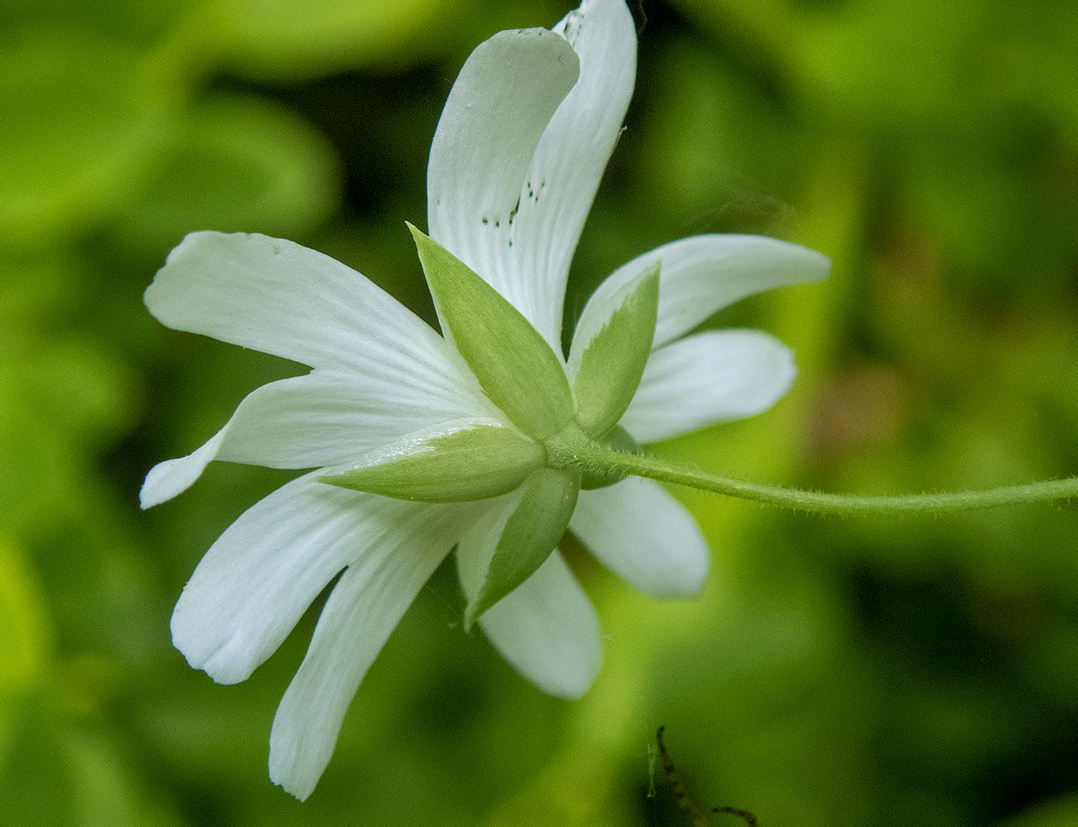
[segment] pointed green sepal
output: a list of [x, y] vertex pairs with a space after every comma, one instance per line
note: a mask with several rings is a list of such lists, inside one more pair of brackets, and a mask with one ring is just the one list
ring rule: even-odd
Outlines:
[[518, 428], [535, 439], [542, 440], [559, 431], [573, 416], [572, 394], [561, 362], [541, 336], [519, 311], [486, 282], [436, 242], [409, 224], [432, 295], [444, 328], [478, 380], [484, 392]]
[[469, 423], [462, 426], [449, 425], [438, 430], [416, 434], [367, 456], [361, 466], [337, 475], [318, 478], [321, 482], [349, 489], [400, 499], [427, 502], [457, 502], [478, 500], [505, 494], [518, 487], [543, 465], [546, 453], [537, 443], [511, 428]]
[[523, 495], [518, 506], [506, 523], [492, 556], [483, 584], [466, 608], [464, 622], [467, 631], [480, 615], [512, 591], [534, 573], [556, 547], [567, 527], [575, 506], [579, 490], [579, 474], [558, 469], [542, 468], [534, 473], [523, 485]]
[[656, 326], [659, 291], [659, 264], [656, 263], [623, 288], [621, 305], [600, 328], [575, 330], [569, 361], [569, 372], [573, 379], [573, 392], [577, 420], [587, 435], [594, 437], [604, 434], [617, 424], [635, 394], [651, 351]]

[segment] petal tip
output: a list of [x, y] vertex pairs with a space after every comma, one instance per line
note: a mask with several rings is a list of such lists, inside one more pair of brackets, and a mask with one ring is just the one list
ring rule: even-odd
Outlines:
[[184, 485], [178, 482], [173, 471], [177, 460], [167, 460], [156, 465], [148, 472], [139, 492], [139, 504], [143, 511], [172, 499], [188, 487], [194, 480]]

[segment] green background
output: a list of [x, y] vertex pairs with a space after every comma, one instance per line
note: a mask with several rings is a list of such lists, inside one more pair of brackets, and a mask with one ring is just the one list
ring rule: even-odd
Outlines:
[[[147, 513], [136, 508], [140, 479], [156, 461], [190, 452], [213, 433], [250, 389], [302, 367], [162, 327], [143, 308], [140, 296], [170, 248], [192, 229], [251, 230], [288, 237], [347, 261], [425, 316], [432, 314], [405, 220], [424, 225], [425, 159], [443, 101], [468, 51], [500, 28], [554, 24], [572, 5], [552, 0], [224, 0], [1, 0], [0, 5], [0, 821], [13, 824], [685, 824], [656, 756], [654, 734], [660, 723], [689, 794], [702, 808], [726, 804], [755, 811], [762, 825], [1069, 825], [1078, 823], [1078, 517], [1072, 505], [889, 519], [799, 517], [679, 489], [712, 544], [712, 570], [700, 600], [675, 604], [642, 598], [575, 548], [570, 560], [597, 607], [605, 634], [603, 672], [581, 702], [548, 699], [516, 675], [478, 634], [464, 635], [451, 562], [426, 587], [362, 685], [321, 785], [302, 806], [266, 779], [267, 737], [276, 705], [303, 654], [318, 608], [247, 683], [223, 688], [189, 667], [169, 643], [170, 609], [205, 549], [239, 513], [290, 475], [218, 464], [186, 495]], [[714, 324], [763, 327], [795, 348], [801, 375], [790, 394], [767, 414], [654, 447], [717, 472], [837, 492], [891, 493], [1013, 484], [1078, 473], [1078, 18], [1071, 0], [646, 0], [636, 97], [575, 261], [566, 313], [570, 323], [597, 281], [622, 262], [665, 241], [701, 232], [753, 232], [795, 240], [833, 256], [833, 278], [748, 300], [719, 314]]]

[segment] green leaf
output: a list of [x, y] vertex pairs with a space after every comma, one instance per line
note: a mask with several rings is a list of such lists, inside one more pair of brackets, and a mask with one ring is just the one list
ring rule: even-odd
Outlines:
[[520, 504], [508, 520], [497, 543], [482, 586], [465, 610], [464, 626], [468, 630], [477, 618], [527, 579], [547, 558], [557, 545], [566, 529], [576, 504], [579, 488], [579, 475], [559, 469], [541, 468], [526, 481]]
[[[85, 228], [108, 217], [128, 196], [154, 156], [165, 120], [166, 100], [146, 79], [145, 58], [133, 50], [60, 30], [43, 28], [21, 33], [0, 47], [0, 244], [25, 249], [55, 246], [58, 238], [80, 237]], [[15, 35], [0, 24], [5, 36]]]
[[351, 69], [379, 65], [394, 68], [409, 64], [445, 49], [446, 21], [461, 15], [468, 3], [460, 0], [394, 0], [390, 3], [367, 0], [308, 0], [300, 5], [278, 0], [228, 0], [206, 7], [212, 10], [212, 22], [223, 22], [229, 66], [244, 76], [257, 79], [286, 80], [321, 77]]
[[[9, 698], [44, 680], [51, 646], [47, 607], [33, 571], [21, 551], [0, 536], [0, 698]], [[0, 736], [4, 727], [0, 723]]]
[[469, 425], [463, 429], [413, 435], [397, 443], [368, 456], [362, 466], [338, 475], [321, 477], [320, 481], [331, 485], [399, 499], [427, 502], [461, 502], [478, 500], [505, 494], [520, 486], [544, 461], [545, 453], [542, 447], [513, 429], [486, 425]]
[[577, 420], [588, 436], [599, 437], [617, 424], [635, 394], [651, 351], [656, 326], [659, 291], [659, 264], [655, 263], [622, 289], [624, 297], [619, 307], [599, 330], [579, 329], [575, 332], [568, 370], [573, 377], [573, 391]]
[[445, 330], [477, 378], [485, 394], [526, 434], [541, 441], [558, 432], [573, 419], [572, 394], [561, 362], [534, 327], [496, 290], [431, 238], [409, 224], [429, 286]]
[[306, 234], [336, 208], [340, 192], [339, 163], [331, 146], [319, 132], [287, 109], [256, 98], [229, 94], [202, 95], [171, 128], [168, 141], [158, 149], [140, 186], [132, 194], [117, 219], [112, 235], [128, 250], [167, 250], [194, 228], [210, 227], [223, 231], [258, 230], [269, 235], [292, 237]]

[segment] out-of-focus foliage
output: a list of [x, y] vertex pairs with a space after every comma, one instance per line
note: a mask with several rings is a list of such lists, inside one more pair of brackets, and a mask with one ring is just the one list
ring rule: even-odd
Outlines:
[[[140, 294], [171, 247], [191, 229], [252, 230], [289, 237], [349, 262], [423, 313], [430, 309], [404, 220], [423, 223], [425, 157], [445, 95], [468, 50], [500, 28], [553, 24], [573, 3], [512, 0], [228, 0], [9, 0], [0, 6], [0, 822], [14, 823], [684, 824], [654, 752], [658, 724], [697, 803], [753, 809], [765, 827], [844, 824], [1053, 826], [1078, 821], [1078, 518], [1073, 507], [1009, 509], [951, 517], [837, 520], [791, 516], [681, 491], [713, 546], [713, 571], [700, 601], [664, 604], [637, 596], [581, 553], [571, 557], [607, 631], [604, 671], [582, 702], [553, 701], [520, 680], [480, 637], [460, 632], [461, 599], [450, 564], [437, 574], [365, 680], [319, 790], [302, 806], [267, 781], [266, 758], [271, 717], [309, 639], [314, 613], [247, 683], [221, 688], [187, 667], [168, 641], [170, 607], [205, 549], [238, 514], [288, 475], [222, 464], [176, 501], [142, 514], [134, 496], [148, 467], [201, 445], [249, 390], [298, 367], [160, 327], [143, 309]], [[835, 258], [830, 283], [786, 289], [724, 311], [715, 324], [762, 326], [796, 348], [801, 375], [792, 393], [768, 414], [659, 446], [658, 451], [719, 471], [835, 491], [892, 492], [1005, 484], [1078, 473], [1078, 15], [1073, 3], [898, 0], [646, 0], [637, 95], [578, 255], [567, 320], [611, 268], [660, 243], [697, 232], [762, 232], [801, 241]]]

